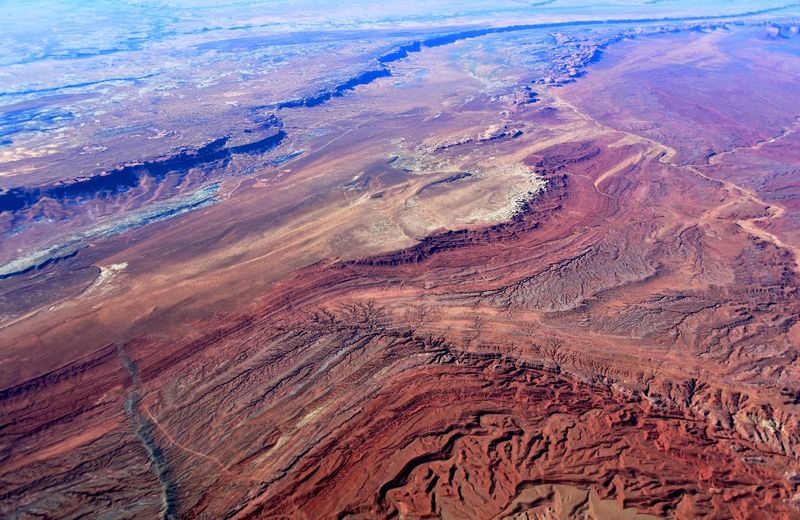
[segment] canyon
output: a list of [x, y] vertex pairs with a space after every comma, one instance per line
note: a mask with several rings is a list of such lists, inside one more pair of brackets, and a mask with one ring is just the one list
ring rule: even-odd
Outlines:
[[[260, 40], [248, 32], [227, 40], [197, 43], [206, 32], [181, 32], [192, 52], [209, 58], [277, 46], [298, 73], [276, 86], [215, 76], [190, 116], [185, 98], [166, 96], [142, 124], [91, 137], [76, 107], [75, 129], [52, 137], [55, 148], [43, 153], [43, 140], [51, 130], [19, 126], [19, 105], [40, 103], [37, 93], [15, 100], [13, 152], [3, 155], [0, 198], [0, 515], [9, 518], [513, 518], [518, 519], [800, 518], [800, 168], [799, 11], [795, 5], [746, 3], [727, 13], [647, 6], [633, 16], [612, 1], [612, 16], [574, 16], [558, 1], [494, 12], [492, 25], [463, 25], [458, 18], [384, 34], [358, 27], [340, 41], [319, 32], [312, 51], [289, 57], [294, 41]], [[108, 119], [141, 105], [128, 82], [120, 82]], [[112, 94], [68, 90], [55, 94], [91, 106]], [[311, 82], [321, 69], [335, 72]]]

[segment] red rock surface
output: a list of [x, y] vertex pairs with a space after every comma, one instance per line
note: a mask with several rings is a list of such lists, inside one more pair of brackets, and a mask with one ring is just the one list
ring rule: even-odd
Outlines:
[[[248, 306], [217, 310], [216, 316], [188, 323], [180, 334], [130, 334], [38, 376], [16, 378], [0, 395], [3, 423], [0, 513], [10, 517], [82, 516], [113, 509], [133, 517], [272, 518], [800, 518], [800, 373], [797, 362], [800, 345], [797, 250], [796, 141], [793, 134], [762, 145], [758, 142], [796, 124], [797, 93], [780, 81], [758, 83], [760, 95], [741, 118], [721, 123], [704, 113], [689, 125], [687, 104], [703, 102], [710, 113], [731, 113], [738, 97], [713, 94], [730, 79], [725, 70], [707, 74], [702, 84], [690, 75], [673, 76], [672, 62], [692, 53], [729, 52], [736, 40], [715, 43], [718, 35], [684, 35], [680, 53], [664, 56], [662, 39], [623, 44], [577, 83], [548, 91], [541, 105], [517, 115], [525, 123], [567, 136], [524, 155], [523, 161], [548, 181], [511, 221], [432, 234], [413, 246], [387, 252], [319, 262], [278, 277]], [[616, 85], [641, 102], [611, 113], [599, 101]], [[632, 81], [623, 55], [649, 60], [648, 76]], [[632, 121], [656, 113], [667, 122], [643, 132]], [[77, 324], [66, 324], [65, 343], [78, 344]], [[739, 59], [756, 63], [756, 51]], [[396, 186], [381, 176], [386, 192]], [[660, 105], [651, 100], [655, 84]]]

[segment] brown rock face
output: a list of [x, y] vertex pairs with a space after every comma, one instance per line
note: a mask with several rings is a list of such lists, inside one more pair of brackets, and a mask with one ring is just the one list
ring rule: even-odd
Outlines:
[[[254, 259], [239, 250], [230, 264], [214, 264], [211, 252], [201, 264], [218, 268], [195, 279], [171, 265], [129, 291], [153, 298], [131, 304], [125, 292], [107, 296], [121, 309], [97, 311], [87, 305], [57, 325], [68, 355], [37, 375], [8, 375], [0, 396], [0, 515], [11, 518], [100, 516], [186, 518], [680, 518], [751, 519], [800, 518], [800, 308], [797, 222], [800, 203], [795, 174], [800, 166], [794, 131], [800, 96], [782, 76], [769, 82], [759, 73], [776, 42], [760, 39], [743, 51], [739, 35], [696, 32], [617, 44], [576, 83], [544, 91], [536, 104], [503, 104], [526, 134], [484, 142], [459, 138], [418, 161], [433, 161], [466, 147], [486, 170], [473, 178], [441, 170], [432, 184], [373, 163], [370, 178], [346, 192], [372, 206], [338, 206], [324, 195], [304, 199], [319, 176], [274, 181], [276, 213], [258, 216], [282, 230], [265, 254]], [[295, 233], [316, 226], [352, 239], [347, 219], [379, 218], [411, 228], [408, 207], [438, 208], [434, 191], [464, 185], [471, 202], [492, 173], [480, 155], [512, 157], [547, 184], [527, 196], [511, 219], [432, 232], [407, 247], [363, 245], [371, 254], [355, 254]], [[258, 227], [249, 220], [222, 220], [224, 229], [204, 243], [214, 255]], [[47, 317], [40, 324], [10, 329], [16, 355], [40, 351]], [[161, 230], [169, 245], [142, 242], [125, 251], [137, 258], [200, 233], [192, 224]], [[184, 310], [197, 303], [185, 296], [232, 289], [242, 291], [200, 318]], [[754, 85], [738, 80], [743, 62], [758, 81], [759, 94], [745, 111], [735, 108], [741, 96], [714, 96], [725, 85], [745, 96]], [[704, 56], [736, 55], [738, 62], [675, 75], [673, 65]], [[134, 326], [115, 336], [87, 330], [93, 323], [120, 323], [133, 312], [152, 327], [146, 334]], [[609, 88], [639, 101], [618, 109]], [[800, 72], [800, 58], [782, 56], [784, 70]], [[210, 210], [199, 222], [215, 221], [224, 210]], [[260, 200], [251, 192], [239, 209]]]

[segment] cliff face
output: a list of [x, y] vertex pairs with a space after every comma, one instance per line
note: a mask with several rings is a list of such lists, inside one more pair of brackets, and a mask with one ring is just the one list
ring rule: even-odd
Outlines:
[[[311, 143], [297, 164], [220, 189], [223, 201], [201, 214], [152, 229], [102, 243], [43, 270], [43, 278], [93, 268], [70, 308], [67, 296], [5, 323], [0, 405], [0, 515], [11, 518], [100, 516], [152, 518], [798, 518], [800, 514], [800, 309], [797, 220], [796, 91], [784, 75], [767, 81], [760, 66], [800, 71], [800, 60], [772, 54], [772, 40], [731, 32], [676, 34], [658, 30], [649, 41], [610, 40], [589, 74], [566, 86], [539, 91], [536, 103], [518, 103], [515, 96], [473, 98], [477, 87], [448, 79], [428, 94], [437, 110], [456, 88], [467, 100], [449, 115], [418, 109], [417, 94], [391, 91], [398, 112], [374, 114], [375, 129], [344, 122], [346, 132]], [[205, 165], [247, 154], [281, 132], [206, 149]], [[492, 202], [502, 208], [514, 202], [512, 217], [456, 226], [453, 217]], [[397, 78], [409, 78], [396, 62], [440, 46], [436, 38], [383, 56]], [[36, 299], [38, 288], [23, 275], [5, 279], [3, 298]], [[413, 125], [417, 147], [402, 141], [387, 162], [383, 145]], [[176, 174], [172, 160], [199, 161], [202, 149], [149, 165], [169, 164], [160, 180]], [[325, 110], [368, 84], [360, 82], [324, 99]], [[358, 115], [386, 92], [380, 91], [344, 107]], [[737, 95], [714, 95], [725, 88], [752, 93], [752, 104], [740, 109]], [[428, 56], [434, 65], [461, 80], [444, 54]], [[518, 202], [518, 191], [503, 192], [511, 180], [533, 188]], [[675, 74], [674, 64], [691, 62], [691, 73]], [[283, 111], [317, 108], [304, 102]], [[744, 63], [754, 80], [741, 81]], [[324, 112], [301, 112], [310, 122]], [[465, 35], [470, 41], [496, 32]]]
[[626, 517], [646, 516], [762, 518], [793, 515], [798, 436], [793, 368], [781, 356], [791, 356], [799, 307], [791, 255], [726, 223], [687, 223], [694, 210], [671, 220], [669, 210], [703, 202], [671, 198], [678, 184], [721, 193], [716, 184], [653, 159], [634, 166], [622, 181], [608, 180], [605, 193], [595, 186], [592, 172], [608, 172], [628, 155], [579, 144], [560, 145], [528, 159], [549, 183], [513, 221], [468, 232], [438, 234], [407, 250], [363, 260], [310, 267], [277, 285], [253, 316], [218, 316], [196, 340], [176, 343], [149, 339], [111, 346], [62, 369], [4, 391], [2, 401], [5, 418], [4, 506], [7, 515], [21, 509], [79, 515], [96, 509], [101, 500], [140, 515], [226, 517], [482, 517], [523, 515]]

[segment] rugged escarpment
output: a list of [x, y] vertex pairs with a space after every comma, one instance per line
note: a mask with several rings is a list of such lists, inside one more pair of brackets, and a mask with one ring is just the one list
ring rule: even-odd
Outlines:
[[[727, 223], [663, 225], [648, 215], [673, 207], [668, 190], [639, 191], [656, 176], [663, 183], [709, 183], [704, 178], [659, 174], [673, 168], [654, 160], [638, 165], [616, 189], [614, 199], [596, 189], [591, 178], [627, 157], [578, 144], [545, 150], [529, 159], [550, 182], [512, 222], [469, 231], [436, 235], [405, 251], [359, 261], [313, 266], [276, 285], [253, 316], [221, 315], [192, 340], [165, 343], [153, 337], [111, 346], [65, 368], [3, 391], [4, 439], [4, 513], [86, 514], [102, 499], [141, 515], [229, 517], [362, 518], [385, 517], [543, 516], [772, 518], [796, 513], [798, 431], [793, 368], [775, 360], [796, 354], [790, 345], [798, 314], [797, 281], [790, 259], [774, 245], [750, 238]], [[729, 235], [722, 245], [707, 238], [712, 231]]]
[[[279, 107], [287, 125], [270, 117], [258, 128], [158, 159], [127, 164], [98, 176], [5, 193], [0, 217], [9, 228], [51, 215], [22, 233], [40, 233], [56, 243], [0, 271], [0, 516], [12, 518], [148, 517], [175, 518], [672, 518], [767, 519], [800, 517], [800, 280], [798, 214], [797, 94], [791, 32], [703, 24], [696, 31], [671, 33], [661, 17], [639, 31], [624, 21], [504, 26], [357, 44], [355, 52], [380, 67], [307, 88], [314, 93]], [[535, 51], [561, 45], [542, 67], [519, 71]], [[286, 139], [300, 148], [277, 157], [264, 154]], [[529, 87], [544, 72], [554, 72], [552, 86]], [[249, 40], [217, 43], [218, 50], [260, 43]], [[530, 47], [499, 46], [513, 36]], [[104, 220], [117, 204], [124, 220]], [[537, 41], [526, 31], [549, 31]], [[69, 236], [56, 242], [50, 228]], [[57, 221], [72, 214], [85, 222]]]
[[0, 213], [16, 213], [22, 210], [28, 210], [38, 204], [67, 205], [98, 198], [114, 196], [137, 188], [146, 191], [155, 189], [168, 178], [171, 184], [180, 185], [193, 168], [220, 169], [236, 155], [265, 153], [280, 144], [287, 134], [282, 128], [282, 123], [276, 117], [272, 116], [255, 128], [246, 129], [238, 136], [224, 136], [195, 149], [179, 150], [170, 155], [138, 163], [122, 165], [116, 168], [90, 176], [71, 179], [39, 187], [15, 187], [0, 192]]

